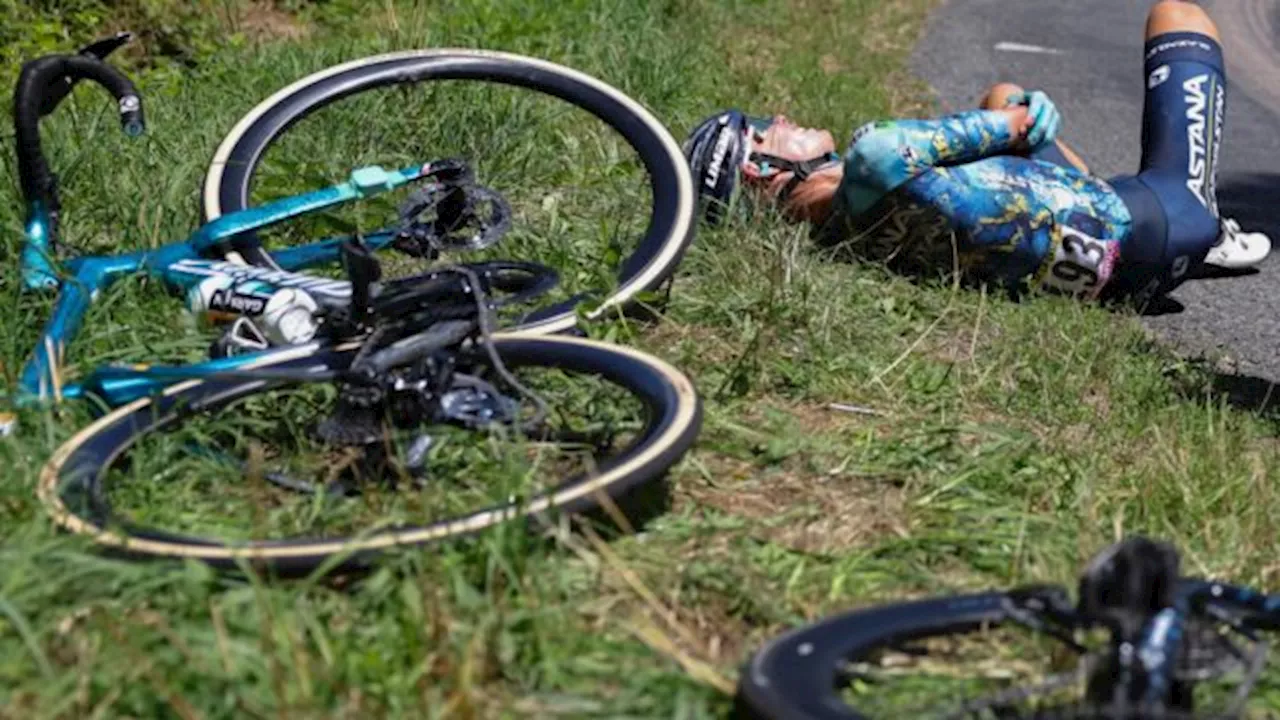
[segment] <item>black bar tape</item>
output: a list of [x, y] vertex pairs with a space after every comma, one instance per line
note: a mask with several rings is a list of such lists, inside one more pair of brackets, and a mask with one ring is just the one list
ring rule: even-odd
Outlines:
[[66, 89], [58, 87], [58, 83], [67, 83], [67, 87], [82, 79], [94, 81], [110, 92], [117, 100], [122, 127], [127, 134], [135, 137], [146, 128], [140, 97], [132, 81], [116, 68], [94, 57], [82, 55], [50, 55], [24, 64], [14, 92], [14, 115], [21, 186], [28, 201], [39, 199], [45, 202], [51, 211], [57, 211], [56, 179], [50, 171], [41, 149], [38, 125], [41, 115], [50, 113], [67, 93]]

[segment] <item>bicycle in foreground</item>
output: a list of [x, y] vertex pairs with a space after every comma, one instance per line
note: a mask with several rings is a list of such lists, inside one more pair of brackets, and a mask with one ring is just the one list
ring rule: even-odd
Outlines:
[[781, 719], [920, 718], [1097, 718], [1102, 719], [1275, 717], [1247, 712], [1248, 699], [1257, 689], [1274, 695], [1275, 687], [1259, 681], [1266, 664], [1265, 632], [1280, 630], [1280, 598], [1240, 586], [1180, 577], [1178, 552], [1170, 545], [1135, 536], [1103, 551], [1083, 570], [1075, 603], [1061, 586], [1033, 586], [1007, 591], [914, 600], [844, 613], [792, 631], [768, 643], [747, 663], [738, 685], [737, 717]]
[[[494, 332], [503, 313], [541, 302], [557, 284], [559, 274], [539, 262], [485, 259], [394, 277], [385, 274], [381, 247], [430, 261], [451, 249], [487, 250], [513, 230], [513, 209], [502, 195], [475, 184], [467, 163], [443, 161], [392, 172], [365, 166], [340, 185], [220, 215], [181, 243], [114, 257], [80, 257], [67, 263], [75, 277], [63, 280], [53, 259], [59, 206], [51, 173], [23, 173], [30, 206], [25, 278], [32, 287], [61, 285], [58, 305], [23, 382], [31, 397], [95, 395], [116, 407], [60, 447], [39, 474], [38, 495], [59, 526], [129, 556], [195, 559], [223, 568], [266, 568], [286, 575], [362, 565], [381, 551], [465, 536], [508, 522], [540, 524], [555, 516], [623, 505], [650, 486], [691, 446], [701, 420], [697, 398], [688, 379], [666, 363], [634, 350], [581, 339], [538, 335], [573, 326], [576, 303], [560, 302], [518, 315], [509, 333]], [[216, 345], [221, 357], [192, 365], [107, 366], [77, 385], [59, 382], [60, 345], [74, 334], [92, 298], [117, 277], [146, 272], [236, 320]], [[625, 97], [586, 77], [533, 60], [534, 73], [514, 56], [464, 51], [465, 62], [449, 52], [400, 55], [390, 84], [410, 82], [400, 60], [541, 88], [558, 77], [557, 96], [603, 114]], [[417, 181], [426, 184], [402, 203], [398, 222], [386, 231], [267, 250], [261, 233], [272, 226]], [[36, 63], [19, 90], [26, 103], [21, 153], [43, 166], [35, 125], [78, 76], [102, 81], [119, 98], [127, 130], [142, 122], [136, 90], [99, 59], [59, 57]], [[670, 274], [688, 238], [682, 184], [661, 189], [669, 204], [651, 207], [648, 243], [627, 258], [605, 306], [622, 308], [633, 294]], [[266, 316], [279, 293], [311, 297], [300, 317], [276, 325], [277, 338], [239, 321]], [[634, 138], [657, 137], [646, 162], [669, 141], [664, 130], [617, 113], [611, 118]], [[340, 262], [345, 278], [302, 275], [291, 270], [325, 262]]]

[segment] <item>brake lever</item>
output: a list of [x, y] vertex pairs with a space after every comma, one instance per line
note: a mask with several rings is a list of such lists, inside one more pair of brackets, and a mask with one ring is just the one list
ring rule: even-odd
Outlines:
[[[133, 40], [133, 34], [128, 31], [123, 31], [113, 36], [95, 41], [82, 48], [78, 53], [102, 61], [113, 52]], [[52, 113], [57, 106], [71, 91], [78, 81], [67, 76], [63, 76], [52, 81], [45, 91], [39, 114], [43, 117]]]

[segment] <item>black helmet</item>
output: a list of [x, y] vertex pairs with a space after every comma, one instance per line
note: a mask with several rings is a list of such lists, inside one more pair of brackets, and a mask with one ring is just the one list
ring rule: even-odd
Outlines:
[[699, 196], [708, 200], [705, 211], [707, 221], [713, 224], [719, 221], [736, 187], [743, 164], [747, 159], [750, 118], [740, 110], [728, 109], [707, 118], [694, 129], [683, 145], [683, 151], [690, 164], [693, 178]]
[[763, 134], [773, 123], [773, 118], [749, 116], [737, 109], [726, 109], [708, 118], [695, 128], [683, 145], [683, 150], [689, 162], [699, 196], [706, 199], [705, 216], [708, 223], [714, 224], [719, 221], [737, 185], [744, 163], [753, 162], [770, 171], [786, 171], [796, 173], [777, 196], [780, 201], [785, 201], [795, 187], [815, 170], [840, 161], [840, 155], [833, 152], [801, 162], [791, 161], [768, 154], [750, 152], [750, 132], [754, 130]]

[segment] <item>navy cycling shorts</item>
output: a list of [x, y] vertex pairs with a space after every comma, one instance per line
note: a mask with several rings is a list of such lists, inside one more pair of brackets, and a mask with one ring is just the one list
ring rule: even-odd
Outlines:
[[1116, 291], [1145, 300], [1173, 289], [1186, 277], [1188, 270], [1200, 264], [1220, 234], [1216, 193], [1218, 162], [1226, 105], [1226, 82], [1222, 50], [1216, 40], [1200, 33], [1180, 32], [1160, 35], [1146, 42], [1144, 67], [1145, 87], [1141, 161], [1138, 175], [1115, 178], [1111, 182], [1133, 215], [1133, 233], [1122, 252]]
[[[1133, 218], [1133, 233], [1122, 250], [1121, 263], [1105, 294], [1130, 296], [1142, 301], [1175, 288], [1193, 267], [1200, 264], [1220, 234], [1216, 194], [1217, 168], [1226, 104], [1226, 83], [1221, 46], [1213, 39], [1200, 33], [1180, 32], [1160, 35], [1146, 42], [1144, 69], [1145, 93], [1142, 132], [1142, 155], [1138, 174], [1111, 178], [1110, 183], [1124, 201]], [[1072, 167], [1053, 143], [1034, 154], [1036, 158]]]

